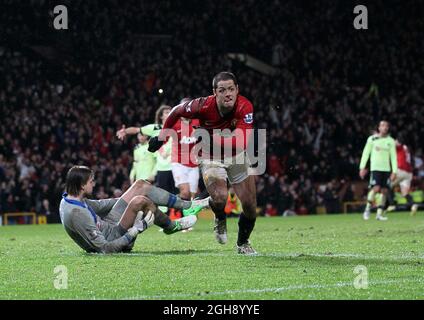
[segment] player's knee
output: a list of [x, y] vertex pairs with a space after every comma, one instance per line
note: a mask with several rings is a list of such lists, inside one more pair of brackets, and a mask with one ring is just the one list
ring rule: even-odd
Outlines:
[[147, 197], [143, 196], [135, 196], [130, 202], [129, 206], [136, 210], [141, 210], [143, 206], [144, 206], [149, 203], [149, 199]]
[[143, 179], [138, 179], [137, 181], [136, 179], [135, 186], [138, 188], [143, 188], [144, 186], [147, 182]]
[[229, 192], [225, 189], [216, 188], [216, 189], [210, 191], [209, 193], [211, 197], [213, 202], [217, 203], [226, 202], [228, 196], [227, 192]]
[[224, 195], [219, 195], [219, 194], [214, 197], [212, 197], [212, 206], [216, 209], [220, 210], [224, 210], [224, 209], [226, 205], [227, 197]]
[[134, 184], [137, 189], [137, 191], [141, 194], [147, 194], [148, 190], [151, 186], [151, 184], [146, 181], [142, 179], [138, 179]]

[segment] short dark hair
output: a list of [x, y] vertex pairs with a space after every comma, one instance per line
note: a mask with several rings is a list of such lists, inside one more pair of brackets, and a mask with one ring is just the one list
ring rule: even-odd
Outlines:
[[160, 124], [162, 123], [161, 119], [163, 114], [165, 110], [172, 110], [172, 107], [168, 105], [161, 105], [157, 110], [155, 114], [155, 122], [156, 124]]
[[81, 190], [83, 185], [84, 185], [88, 182], [90, 178], [94, 176], [94, 172], [89, 168], [85, 166], [74, 166], [68, 171], [66, 179], [66, 186], [65, 191], [70, 195], [74, 196], [78, 196]]
[[381, 119], [383, 120], [380, 120], [377, 126], [377, 133], [379, 133], [379, 129], [380, 125], [382, 122], [386, 122], [387, 123], [389, 127], [389, 132], [390, 130], [390, 126], [391, 126], [389, 121], [385, 119]]
[[237, 80], [234, 74], [230, 72], [228, 72], [224, 71], [226, 72], [221, 72], [215, 75], [212, 82], [213, 89], [216, 89], [218, 85], [218, 82], [222, 81], [233, 80], [234, 83], [237, 87]]

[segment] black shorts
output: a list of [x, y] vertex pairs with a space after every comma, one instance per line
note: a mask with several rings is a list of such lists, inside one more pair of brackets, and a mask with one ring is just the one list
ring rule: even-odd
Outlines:
[[178, 190], [176, 190], [175, 185], [175, 184], [171, 170], [167, 171], [157, 171], [156, 180], [155, 179], [156, 185], [156, 186], [169, 192], [174, 194], [178, 194]]
[[379, 186], [382, 188], [389, 188], [391, 187], [390, 180], [391, 172], [377, 171], [371, 171], [369, 187]]

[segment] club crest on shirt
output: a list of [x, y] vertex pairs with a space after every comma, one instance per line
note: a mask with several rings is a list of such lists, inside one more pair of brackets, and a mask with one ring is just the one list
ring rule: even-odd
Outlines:
[[246, 124], [250, 124], [253, 123], [253, 113], [249, 113], [244, 116], [244, 121]]

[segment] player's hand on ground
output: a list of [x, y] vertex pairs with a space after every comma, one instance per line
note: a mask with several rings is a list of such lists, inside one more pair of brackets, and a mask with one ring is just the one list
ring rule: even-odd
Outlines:
[[361, 169], [359, 173], [360, 178], [363, 179], [364, 179], [368, 171], [367, 169]]
[[390, 177], [391, 182], [392, 181], [395, 181], [396, 179], [396, 173], [392, 173]]
[[148, 151], [153, 153], [160, 149], [161, 147], [164, 143], [164, 141], [160, 141], [159, 138], [160, 137], [152, 137], [151, 139], [150, 137]]
[[116, 136], [117, 136], [119, 140], [124, 140], [124, 139], [126, 135], [125, 129], [125, 125], [123, 125], [121, 129], [117, 131]]

